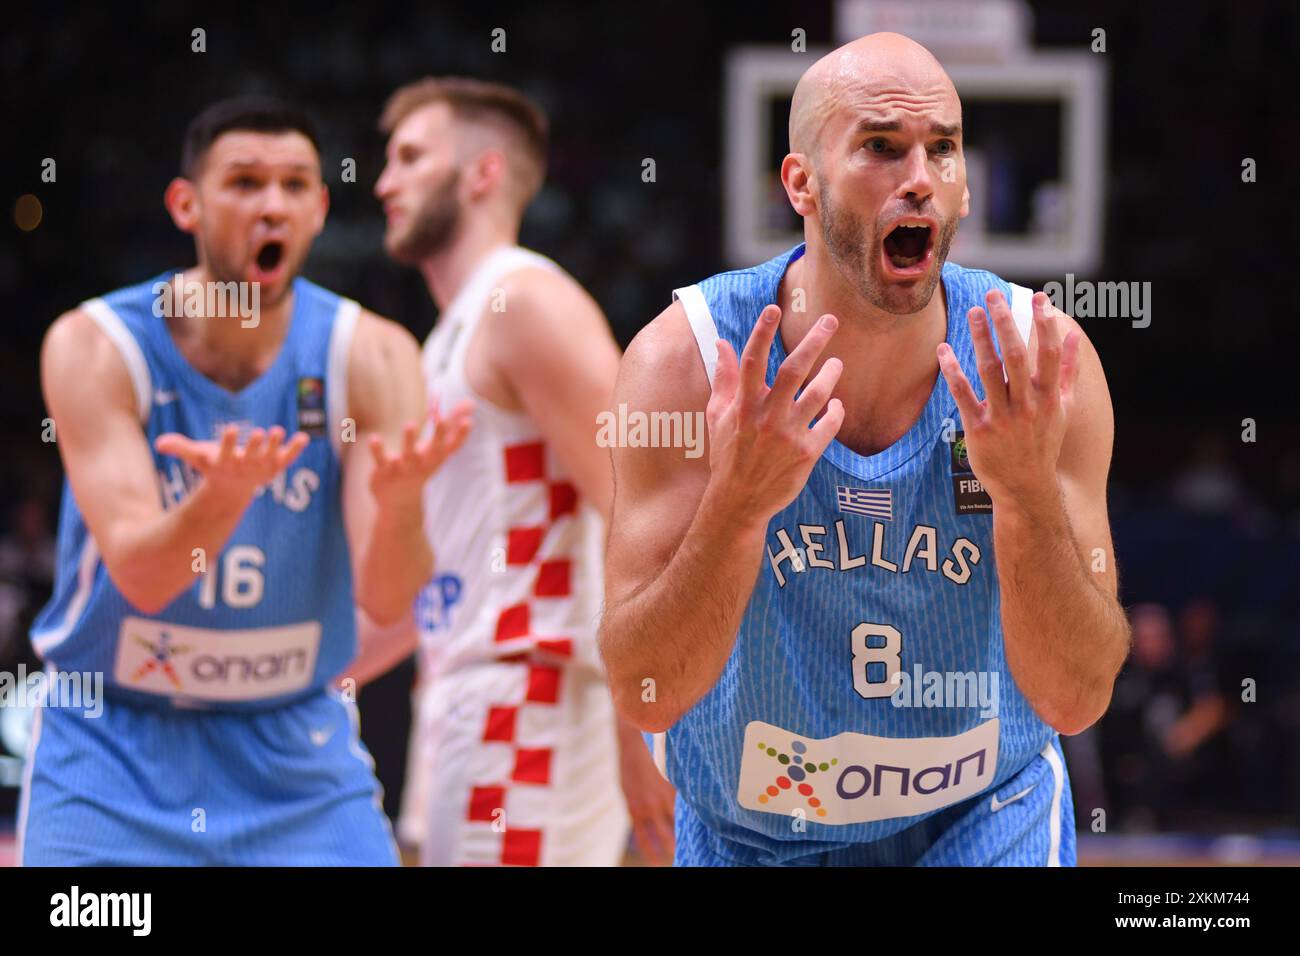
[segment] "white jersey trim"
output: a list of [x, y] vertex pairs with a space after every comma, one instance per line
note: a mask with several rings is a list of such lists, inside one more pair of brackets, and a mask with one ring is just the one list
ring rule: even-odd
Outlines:
[[1016, 284], [1010, 284], [1012, 292], [1010, 307], [1017, 327], [1027, 346], [1028, 345], [1031, 332], [1033, 315], [1032, 304], [1033, 290]]
[[98, 297], [83, 302], [80, 307], [89, 315], [118, 349], [130, 375], [136, 396], [138, 414], [142, 423], [148, 420], [152, 404], [151, 379], [148, 365], [137, 341], [121, 318], [103, 299]]
[[705, 368], [710, 386], [713, 385], [718, 357], [717, 343], [719, 335], [704, 295], [697, 284], [673, 290], [673, 299], [682, 303], [696, 340]]
[[58, 627], [38, 635], [32, 634], [32, 645], [37, 654], [43, 657], [51, 650], [67, 639], [82, 613], [90, 597], [94, 582], [99, 556], [93, 537], [88, 528], [78, 564], [78, 576], [77, 587], [68, 605], [65, 617]]
[[42, 732], [43, 714], [46, 695], [49, 687], [53, 685], [54, 672], [52, 666], [46, 668], [46, 680], [38, 690], [39, 698], [36, 702], [31, 735], [29, 739], [20, 793], [20, 801], [15, 831], [16, 853], [15, 864], [18, 868], [23, 866], [24, 851], [29, 820], [31, 793], [35, 761]]
[[348, 413], [348, 363], [351, 346], [360, 313], [359, 303], [349, 299], [342, 299], [339, 304], [331, 332], [327, 364], [327, 420], [331, 427], [330, 440], [336, 456], [342, 459], [342, 438], [341, 423]]
[[1055, 738], [1042, 750], [1042, 755], [1048, 762], [1053, 772], [1053, 789], [1049, 821], [1049, 845], [1046, 866], [1051, 867], [1060, 867], [1061, 803], [1064, 780], [1064, 773], [1061, 760], [1054, 747]]

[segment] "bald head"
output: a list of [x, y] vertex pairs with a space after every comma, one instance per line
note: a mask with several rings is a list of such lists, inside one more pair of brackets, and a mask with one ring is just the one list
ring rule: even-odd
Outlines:
[[789, 134], [791, 151], [816, 157], [825, 129], [834, 119], [847, 111], [869, 113], [886, 109], [953, 110], [960, 117], [960, 104], [955, 88], [940, 63], [926, 48], [907, 37], [894, 33], [875, 33], [851, 42], [822, 57], [805, 72], [796, 86], [791, 107]]

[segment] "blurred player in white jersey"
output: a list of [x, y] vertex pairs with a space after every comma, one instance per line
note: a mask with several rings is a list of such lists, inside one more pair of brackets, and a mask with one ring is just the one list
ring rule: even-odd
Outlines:
[[[430, 397], [447, 408], [465, 398], [475, 402], [474, 427], [467, 442], [427, 487], [427, 527], [438, 529], [440, 564], [414, 609], [421, 651], [415, 721], [400, 832], [406, 843], [419, 843], [425, 865], [617, 865], [626, 850], [629, 813], [643, 853], [651, 862], [668, 862], [672, 846], [672, 789], [655, 769], [634, 727], [617, 721], [594, 642], [603, 589], [602, 552], [613, 482], [608, 452], [596, 444], [597, 415], [608, 408], [619, 364], [619, 351], [596, 302], [554, 262], [517, 245], [521, 217], [544, 181], [548, 122], [538, 107], [512, 88], [461, 78], [440, 78], [411, 83], [391, 96], [380, 123], [389, 138], [386, 166], [374, 190], [387, 215], [386, 249], [394, 259], [419, 268], [442, 314], [423, 351]], [[407, 640], [391, 635], [371, 642], [361, 672], [389, 666], [411, 649]]]

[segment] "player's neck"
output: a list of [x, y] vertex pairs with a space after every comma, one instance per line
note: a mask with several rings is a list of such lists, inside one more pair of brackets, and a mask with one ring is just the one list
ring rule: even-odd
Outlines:
[[[227, 388], [238, 389], [255, 379], [273, 363], [286, 337], [292, 317], [294, 296], [291, 287], [277, 302], [267, 303], [259, 294], [248, 315], [206, 315], [207, 302], [196, 303], [199, 314], [174, 314], [167, 319], [169, 330], [180, 352], [198, 371]], [[202, 266], [189, 269], [184, 274], [185, 288], [207, 288], [214, 279]]]
[[[936, 349], [947, 333], [946, 305], [941, 283], [927, 305], [915, 314], [899, 315], [888, 313], [866, 302], [823, 253], [803, 256], [789, 268], [778, 292], [778, 303], [782, 309], [781, 335], [788, 354], [820, 318], [827, 313], [835, 315], [840, 325], [817, 362], [816, 368], [833, 355], [844, 362], [845, 370], [834, 393], [846, 404], [846, 428], [851, 433], [856, 420], [884, 421], [888, 416], [899, 418], [884, 430], [891, 434], [909, 424], [924, 403], [938, 373]], [[888, 445], [890, 438], [873, 434], [864, 444]], [[802, 291], [803, 303], [795, 300], [796, 291]]]
[[487, 215], [464, 215], [456, 236], [446, 247], [421, 262], [420, 269], [432, 296], [440, 310], [445, 310], [481, 263], [498, 248], [518, 244], [518, 222], [501, 221]]

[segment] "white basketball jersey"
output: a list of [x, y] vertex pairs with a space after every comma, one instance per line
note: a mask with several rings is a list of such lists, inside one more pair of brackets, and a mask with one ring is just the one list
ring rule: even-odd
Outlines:
[[[421, 846], [425, 864], [616, 865], [626, 844], [627, 820], [619, 784], [614, 715], [595, 643], [602, 598], [603, 523], [594, 508], [583, 500], [535, 423], [526, 414], [505, 410], [471, 391], [465, 371], [467, 350], [479, 322], [490, 322], [511, 307], [499, 285], [510, 272], [533, 267], [560, 270], [551, 260], [519, 247], [502, 247], [487, 256], [446, 309], [424, 347], [423, 360], [428, 389], [444, 413], [464, 398], [474, 401], [473, 426], [464, 445], [442, 465], [426, 487], [426, 529], [435, 552], [435, 575], [417, 600], [416, 618], [420, 631], [420, 679], [399, 831], [404, 841]], [[495, 825], [498, 812], [510, 816], [508, 829]]]
[[464, 445], [442, 465], [426, 487], [425, 519], [436, 562], [435, 576], [417, 601], [416, 618], [422, 635], [421, 673], [434, 676], [473, 663], [540, 655], [601, 672], [595, 639], [602, 598], [603, 523], [593, 507], [580, 499], [563, 466], [530, 416], [501, 408], [472, 391], [465, 372], [466, 353], [478, 323], [510, 309], [500, 282], [509, 274], [531, 266], [560, 271], [552, 260], [517, 246], [496, 249], [482, 261], [447, 308], [423, 347], [423, 364], [430, 395], [437, 398], [444, 413], [464, 398], [474, 401], [473, 426]]

